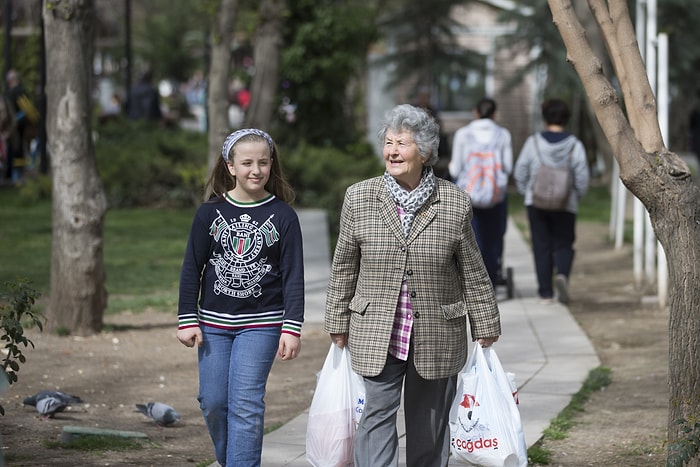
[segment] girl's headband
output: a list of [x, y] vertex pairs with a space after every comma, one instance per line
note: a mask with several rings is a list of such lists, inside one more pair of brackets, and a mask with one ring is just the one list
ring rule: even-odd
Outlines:
[[223, 158], [227, 163], [229, 160], [229, 155], [233, 146], [243, 137], [247, 135], [257, 135], [263, 137], [269, 145], [271, 155], [274, 151], [274, 142], [268, 133], [258, 129], [240, 129], [230, 134], [226, 139], [223, 145], [221, 153]]

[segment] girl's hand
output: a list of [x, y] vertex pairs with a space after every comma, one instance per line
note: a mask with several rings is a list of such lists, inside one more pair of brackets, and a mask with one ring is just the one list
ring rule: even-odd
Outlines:
[[301, 347], [301, 341], [299, 337], [286, 333], [282, 333], [279, 341], [278, 354], [282, 360], [291, 360], [295, 358], [299, 355]]
[[178, 340], [183, 344], [188, 347], [193, 347], [196, 343], [197, 347], [201, 347], [203, 342], [202, 333], [199, 327], [192, 327], [194, 328], [179, 329], [176, 335]]

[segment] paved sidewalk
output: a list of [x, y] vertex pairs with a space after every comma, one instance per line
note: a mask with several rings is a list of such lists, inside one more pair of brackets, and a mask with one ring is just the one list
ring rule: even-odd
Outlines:
[[[494, 347], [506, 371], [514, 372], [519, 389], [520, 410], [526, 440], [529, 447], [539, 440], [552, 419], [569, 403], [572, 395], [579, 391], [590, 370], [598, 366], [600, 362], [593, 347], [566, 307], [560, 304], [541, 305], [536, 295], [536, 282], [531, 251], [511, 220], [506, 234], [504, 264], [514, 270], [515, 295], [513, 299], [506, 299], [503, 291], [498, 290], [503, 334]], [[305, 320], [309, 323], [322, 323], [325, 300], [325, 289], [329, 271], [328, 234], [323, 211], [305, 210], [299, 212], [305, 244], [305, 271], [307, 287]], [[305, 438], [308, 409], [293, 420], [264, 437], [262, 465], [266, 467], [297, 467], [310, 465], [305, 459]], [[400, 466], [405, 466], [405, 443], [402, 413], [401, 409], [398, 425], [401, 450]]]

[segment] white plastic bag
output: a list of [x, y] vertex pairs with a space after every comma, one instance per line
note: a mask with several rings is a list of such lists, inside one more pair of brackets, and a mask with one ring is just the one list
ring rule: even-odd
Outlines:
[[315, 467], [345, 467], [353, 465], [353, 443], [355, 431], [364, 407], [364, 380], [352, 370], [349, 351], [346, 345], [342, 350], [333, 342], [319, 375], [316, 388], [309, 411], [306, 438], [306, 459]]
[[527, 467], [527, 446], [525, 442], [519, 411], [516, 405], [517, 391], [513, 389], [514, 379], [505, 373], [495, 351], [491, 348], [484, 349], [477, 342], [468, 362], [458, 380], [457, 392], [450, 413], [451, 452], [455, 460], [463, 464], [490, 467]]

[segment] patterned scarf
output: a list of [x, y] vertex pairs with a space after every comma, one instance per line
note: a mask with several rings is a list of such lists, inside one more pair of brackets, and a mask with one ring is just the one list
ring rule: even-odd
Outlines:
[[435, 187], [435, 179], [432, 167], [428, 166], [424, 170], [418, 187], [409, 192], [405, 188], [401, 187], [395, 179], [387, 172], [384, 173], [384, 178], [385, 184], [390, 195], [401, 208], [404, 212], [402, 223], [405, 238], [408, 237], [413, 220], [418, 209], [423, 205], [433, 192]]

